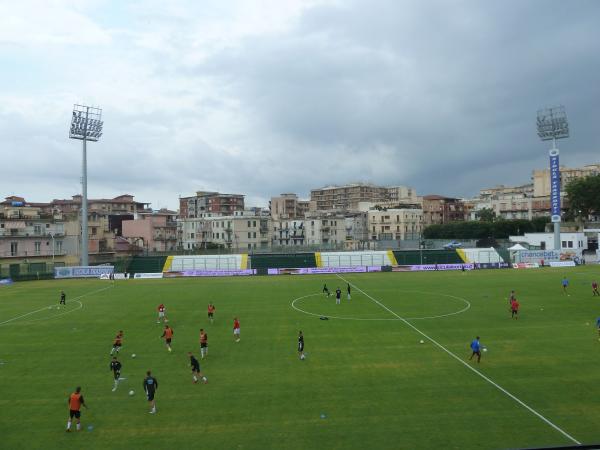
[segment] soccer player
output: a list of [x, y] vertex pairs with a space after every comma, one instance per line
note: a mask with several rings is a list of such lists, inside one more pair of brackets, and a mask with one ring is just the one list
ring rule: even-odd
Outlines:
[[200, 348], [201, 358], [204, 359], [207, 355], [208, 351], [207, 344], [207, 333], [203, 330], [205, 329], [200, 329]]
[[473, 356], [477, 356], [477, 363], [480, 363], [481, 355], [481, 350], [480, 337], [478, 336], [471, 342], [470, 347], [472, 351], [472, 354], [469, 360], [472, 360]]
[[73, 417], [77, 418], [76, 419], [76, 428], [79, 432], [81, 428], [80, 418], [81, 412], [80, 413], [81, 406], [87, 407], [84, 401], [83, 395], [81, 393], [81, 387], [78, 386], [75, 391], [70, 395], [68, 399], [69, 411], [69, 416], [66, 431], [70, 433]]
[[514, 290], [511, 290], [509, 297], [509, 304], [512, 304], [512, 301], [516, 299], [516, 295]]
[[62, 290], [61, 289], [60, 296], [60, 300], [59, 304], [66, 305], [66, 295], [64, 291]]
[[209, 303], [208, 306], [208, 318], [212, 325], [213, 321], [214, 313], [216, 308], [215, 307], [212, 303]]
[[172, 328], [168, 325], [165, 325], [165, 328], [161, 337], [165, 339], [165, 344], [169, 352], [173, 351], [172, 350], [171, 345], [172, 338], [174, 333]]
[[298, 338], [298, 353], [299, 359], [303, 360], [305, 359], [304, 350], [304, 339], [302, 331], [299, 331]]
[[110, 369], [113, 373], [114, 377], [114, 386], [112, 390], [113, 392], [116, 391], [120, 377], [120, 371], [122, 366], [120, 362], [118, 361], [116, 356], [114, 356], [110, 364]]
[[322, 292], [325, 293], [328, 298], [330, 296], [330, 292], [326, 284], [324, 284]]
[[236, 316], [234, 319], [233, 330], [233, 335], [236, 343], [240, 341], [240, 323]]
[[112, 357], [113, 353], [117, 353], [118, 354], [122, 345], [123, 337], [123, 332], [121, 329], [116, 336], [110, 353]]
[[151, 408], [149, 412], [151, 414], [155, 414], [156, 412], [155, 394], [158, 388], [158, 382], [156, 378], [152, 376], [151, 372], [149, 369], [146, 376], [143, 381], [143, 388], [147, 396], [147, 399]]
[[347, 300], [351, 300], [351, 287], [349, 283], [347, 285]]
[[598, 317], [597, 320], [597, 325], [599, 336], [599, 341], [600, 339], [600, 317]]
[[593, 281], [592, 284], [593, 296], [597, 296], [596, 295], [600, 296], [600, 294], [598, 290], [598, 285], [597, 281]]
[[338, 286], [335, 292], [336, 294], [336, 304], [340, 304], [341, 302], [341, 291], [339, 287]]
[[205, 385], [207, 382], [207, 378], [202, 374], [198, 360], [193, 356], [192, 352], [188, 352], [188, 354], [190, 358], [190, 362], [192, 371], [193, 382], [195, 385], [198, 381], [199, 376]]
[[564, 277], [563, 278], [561, 283], [562, 285], [564, 294], [565, 293], [567, 293], [567, 289], [569, 285], [569, 281], [566, 276]]
[[516, 298], [514, 298], [511, 302], [511, 317], [515, 319], [518, 319], [518, 312], [520, 304]]
[[167, 320], [165, 313], [166, 308], [165, 308], [164, 304], [161, 303], [158, 307], [158, 318], [157, 323], [160, 323], [162, 319], [163, 323], [167, 323], [168, 322], [168, 318]]

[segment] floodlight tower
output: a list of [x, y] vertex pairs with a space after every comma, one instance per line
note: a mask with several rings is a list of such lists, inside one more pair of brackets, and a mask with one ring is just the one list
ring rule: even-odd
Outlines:
[[561, 214], [561, 205], [560, 192], [561, 186], [560, 177], [559, 150], [556, 145], [556, 139], [569, 138], [569, 127], [564, 106], [557, 106], [538, 110], [537, 115], [537, 129], [538, 135], [542, 141], [552, 140], [552, 147], [549, 151], [550, 161], [551, 204], [551, 219], [554, 224], [554, 249], [560, 252], [561, 248], [560, 230]]
[[82, 140], [82, 176], [81, 180], [82, 186], [81, 229], [81, 254], [80, 258], [82, 266], [89, 266], [88, 249], [88, 216], [87, 193], [87, 157], [86, 142], [89, 141], [97, 142], [102, 135], [103, 121], [101, 120], [102, 112], [100, 108], [74, 104], [69, 136], [72, 139]]

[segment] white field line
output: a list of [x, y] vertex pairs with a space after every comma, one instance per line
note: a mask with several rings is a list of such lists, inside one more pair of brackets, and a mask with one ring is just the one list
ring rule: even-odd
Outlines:
[[[302, 309], [296, 305], [297, 302], [310, 297], [322, 296], [321, 292], [307, 295], [294, 299], [291, 304], [292, 308], [305, 314], [319, 317], [326, 316], [331, 319], [362, 321], [396, 321], [401, 319], [395, 318], [361, 318], [349, 317], [333, 316], [325, 314], [319, 314], [310, 312]], [[435, 294], [437, 295], [451, 298], [459, 300], [465, 303], [466, 306], [460, 310], [450, 313], [433, 316], [419, 317], [407, 317], [406, 320], [421, 320], [438, 319], [460, 314], [468, 310], [471, 306], [470, 302], [463, 298], [444, 294]], [[420, 291], [402, 291], [405, 292], [412, 292], [430, 294], [432, 293]]]
[[[0, 322], [0, 326], [7, 324], [14, 321], [28, 316], [48, 309], [48, 308], [57, 304], [55, 303], [51, 304], [53, 305], [49, 305], [34, 311], [21, 315], [12, 318], [2, 322]], [[69, 301], [74, 301], [99, 292], [112, 288], [112, 286], [108, 286], [79, 296], [72, 299]]]
[[550, 426], [577, 445], [582, 445], [579, 441], [545, 417], [539, 413], [485, 375], [481, 372], [470, 365], [462, 359], [432, 338], [426, 334], [402, 317], [397, 314], [385, 305], [361, 289], [338, 274], [336, 274], [340, 279], [354, 287], [357, 290], [401, 321], [406, 325], [431, 342], [474, 373], [492, 385]]

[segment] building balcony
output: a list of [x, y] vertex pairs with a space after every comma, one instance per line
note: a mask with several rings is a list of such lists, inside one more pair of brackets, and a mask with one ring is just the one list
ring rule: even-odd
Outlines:
[[35, 258], [42, 257], [46, 258], [50, 257], [58, 257], [63, 256], [67, 254], [65, 250], [55, 251], [54, 253], [50, 250], [38, 251], [24, 251], [10, 252], [12, 251], [4, 252], [0, 252], [0, 258]]
[[[38, 238], [46, 238], [51, 239], [52, 237], [50, 232], [43, 231], [38, 233], [33, 231], [21, 230], [14, 230], [0, 229], [0, 239], [5, 238], [17, 238], [21, 237]], [[52, 234], [55, 238], [64, 236], [64, 232], [52, 232]]]

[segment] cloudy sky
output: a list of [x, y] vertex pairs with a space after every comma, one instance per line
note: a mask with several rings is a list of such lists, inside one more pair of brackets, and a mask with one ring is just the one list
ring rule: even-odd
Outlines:
[[67, 139], [71, 111], [74, 102], [102, 106], [105, 125], [101, 142], [88, 144], [89, 197], [111, 197], [127, 192], [155, 207], [178, 207], [177, 198], [203, 189], [246, 194], [249, 204], [266, 206], [269, 196], [293, 191], [307, 198], [311, 188], [357, 181], [415, 186], [419, 194], [474, 195], [481, 187], [528, 182], [532, 169], [547, 166], [546, 143], [539, 142], [534, 129], [537, 108], [565, 104], [573, 137], [561, 143], [561, 163], [571, 166], [600, 162], [600, 1], [502, 1], [298, 0], [132, 1], [0, 0], [0, 196], [21, 195], [34, 202], [69, 197], [80, 191], [81, 142]]

